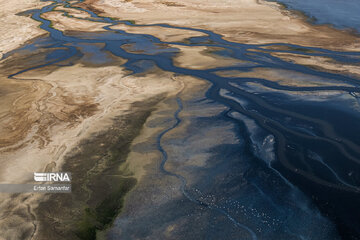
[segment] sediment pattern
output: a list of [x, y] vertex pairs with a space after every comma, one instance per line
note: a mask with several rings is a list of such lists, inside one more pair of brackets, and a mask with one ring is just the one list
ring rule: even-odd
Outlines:
[[[359, 239], [360, 168], [359, 163], [359, 98], [360, 94], [359, 73], [360, 52], [335, 50], [284, 43], [253, 44], [233, 42], [210, 30], [161, 24], [138, 24], [132, 21], [100, 16], [101, 12], [78, 1], [57, 0], [42, 8], [22, 13], [41, 23], [40, 28], [49, 34], [12, 51], [6, 53], [1, 61], [2, 121], [2, 137], [0, 145], [4, 162], [33, 146], [49, 150], [54, 158], [51, 162], [45, 156], [36, 167], [46, 166], [50, 169], [63, 169], [74, 173], [74, 193], [66, 196], [49, 196], [41, 201], [33, 195], [12, 196], [14, 200], [25, 202], [18, 209], [9, 202], [4, 202], [1, 207], [10, 209], [11, 217], [0, 223], [4, 239], [94, 239], [104, 237], [111, 239], [346, 239]], [[82, 136], [68, 145], [53, 137], [65, 130], [70, 133], [61, 140]], [[12, 228], [9, 222], [14, 220], [25, 222], [19, 229]], [[150, 35], [155, 28], [166, 29], [160, 36]], [[175, 33], [186, 37], [164, 37]], [[80, 24], [68, 29], [67, 24]]]

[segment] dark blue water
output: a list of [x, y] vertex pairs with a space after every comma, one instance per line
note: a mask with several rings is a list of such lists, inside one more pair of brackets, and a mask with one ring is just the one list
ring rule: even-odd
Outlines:
[[[14, 79], [21, 73], [51, 65], [64, 66], [61, 64], [91, 63], [100, 67], [107, 64], [116, 56], [128, 61], [122, 67], [133, 74], [144, 73], [155, 66], [179, 76], [187, 75], [206, 80], [211, 85], [205, 95], [196, 96], [204, 100], [185, 104], [196, 106], [207, 100], [207, 106], [225, 106], [226, 110], [211, 117], [202, 117], [202, 111], [193, 116], [187, 133], [191, 139], [202, 127], [210, 130], [221, 125], [233, 126], [232, 131], [241, 143], [224, 144], [220, 141], [219, 146], [206, 150], [212, 154], [208, 167], [192, 173], [199, 179], [189, 184], [185, 176], [194, 170], [187, 168], [188, 172], [168, 171], [165, 166], [170, 159], [184, 156], [170, 156], [163, 146], [168, 144], [164, 137], [182, 124], [181, 114], [184, 107], [180, 95], [176, 100], [178, 107], [174, 112], [174, 124], [160, 133], [157, 139], [157, 149], [162, 155], [160, 167], [162, 174], [176, 179], [182, 185], [179, 189], [185, 200], [172, 199], [160, 209], [129, 224], [129, 228], [139, 227], [130, 234], [135, 239], [151, 239], [151, 231], [144, 233], [150, 223], [159, 226], [174, 221], [187, 210], [199, 212], [202, 217], [201, 224], [212, 223], [197, 229], [198, 218], [189, 218], [184, 224], [185, 231], [176, 239], [200, 239], [195, 237], [204, 233], [211, 233], [207, 239], [325, 239], [360, 239], [360, 139], [357, 135], [360, 131], [360, 79], [338, 73], [332, 73], [285, 61], [270, 54], [274, 52], [287, 52], [304, 56], [324, 56], [338, 63], [360, 64], [360, 52], [345, 52], [280, 43], [261, 45], [236, 43], [224, 40], [220, 35], [207, 30], [175, 27], [163, 23], [157, 26], [192, 30], [206, 33], [205, 37], [194, 37], [185, 42], [171, 42], [172, 47], [152, 36], [143, 34], [131, 34], [118, 30], [112, 30], [113, 25], [121, 23], [134, 27], [139, 26], [126, 21], [118, 21], [98, 16], [93, 12], [81, 9], [90, 13], [95, 21], [109, 23], [101, 33], [74, 33], [68, 34], [52, 28], [50, 22], [41, 18], [41, 13], [50, 11], [58, 4], [73, 6], [66, 1], [57, 0], [52, 5], [31, 12], [32, 18], [42, 23], [41, 28], [49, 32], [48, 36], [24, 47], [4, 55], [4, 59], [17, 52], [30, 49], [45, 49], [48, 55], [44, 60], [9, 76]], [[176, 66], [172, 59], [180, 52], [175, 46], [204, 46], [222, 48], [213, 54], [243, 60], [250, 64], [195, 70]], [[264, 78], [234, 77], [223, 77], [218, 72], [234, 70], [244, 73], [254, 71], [258, 68], [287, 71], [299, 76], [305, 75], [307, 79], [322, 79], [323, 85], [311, 86], [289, 85]], [[218, 202], [207, 203], [194, 189], [199, 189], [215, 196]], [[191, 149], [200, 147], [183, 139], [180, 144]], [[275, 221], [273, 226], [260, 216], [267, 216]], [[133, 46], [134, 52], [122, 48], [124, 44]], [[112, 239], [117, 239], [125, 236], [114, 234]], [[282, 50], [270, 49], [280, 46]], [[99, 42], [106, 46], [99, 48]], [[310, 226], [320, 226], [317, 230]], [[24, 51], [26, 55], [32, 52]], [[120, 224], [118, 228], [125, 228]]]
[[360, 0], [276, 0], [276, 1], [284, 4], [290, 9], [298, 10], [303, 12], [318, 24], [330, 24], [340, 29], [353, 29], [360, 33]]

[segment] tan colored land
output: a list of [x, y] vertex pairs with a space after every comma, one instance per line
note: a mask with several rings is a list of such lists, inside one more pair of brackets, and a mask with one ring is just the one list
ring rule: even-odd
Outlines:
[[[328, 26], [311, 25], [306, 21], [305, 17], [283, 9], [277, 4], [259, 0], [252, 0], [224, 1], [210, 0], [205, 3], [200, 0], [185, 0], [180, 3], [160, 0], [124, 0], [120, 1], [110, 0], [88, 0], [80, 5], [97, 12], [101, 15], [113, 17], [123, 20], [132, 20], [139, 24], [169, 24], [174, 26], [207, 29], [221, 35], [227, 40], [242, 43], [256, 44], [279, 43], [287, 43], [305, 46], [312, 46], [343, 51], [358, 51], [360, 44], [360, 37], [345, 31], [337, 30]], [[205, 53], [211, 49], [189, 48], [182, 46], [176, 46], [182, 53], [174, 60], [179, 66], [197, 69], [221, 66], [230, 60], [219, 57], [209, 56]], [[289, 61], [330, 70], [359, 75], [360, 71], [359, 65], [340, 64], [323, 57], [313, 57], [281, 53], [272, 53], [273, 55]], [[120, 29], [132, 33], [141, 33], [150, 34], [164, 41], [182, 41], [197, 34], [203, 34], [196, 31], [176, 29], [166, 30], [162, 27], [153, 26], [145, 27], [132, 27], [124, 24], [120, 24], [111, 28]], [[239, 64], [239, 61], [232, 60], [232, 64]]]
[[[205, 5], [201, 0], [186, 0], [179, 3], [157, 0], [136, 1], [132, 0], [115, 1], [111, 0], [88, 0], [78, 5], [99, 13], [104, 16], [108, 16], [123, 20], [132, 20], [139, 24], [153, 24], [164, 23], [176, 26], [207, 29], [224, 36], [224, 38], [235, 42], [261, 44], [278, 42], [296, 44], [307, 46], [316, 46], [345, 51], [356, 50], [360, 47], [360, 38], [347, 32], [337, 30], [327, 26], [316, 26], [308, 24], [303, 17], [282, 9], [276, 4], [263, 1], [250, 0], [228, 1], [221, 2], [214, 0], [207, 1]], [[59, 6], [55, 11], [46, 13], [41, 16], [52, 21], [54, 28], [63, 31], [67, 30], [92, 32], [104, 31], [103, 27], [109, 24], [93, 22], [64, 16], [59, 10], [68, 12], [69, 14], [78, 18], [87, 18], [91, 16], [84, 12]], [[212, 50], [204, 47], [191, 48], [184, 46], [173, 45], [181, 51], [175, 61], [179, 66], [197, 69], [223, 66], [229, 64], [240, 64], [239, 60], [210, 56], [207, 52]], [[136, 27], [123, 24], [119, 24], [110, 28], [137, 34], [150, 34], [166, 42], [178, 42], [194, 36], [203, 36], [206, 34], [196, 31], [168, 28], [157, 26], [144, 26]], [[339, 64], [320, 57], [295, 56], [290, 54], [271, 53], [275, 56], [302, 64], [312, 65], [333, 70], [359, 74], [360, 70], [358, 66]], [[34, 35], [42, 33], [39, 28], [28, 27]], [[12, 49], [20, 44], [13, 40], [12, 44], [7, 44], [7, 49]], [[28, 38], [23, 34], [17, 34], [17, 42]], [[36, 21], [27, 21], [32, 23], [36, 25]], [[7, 41], [0, 41], [1, 45]], [[6, 3], [10, 8], [12, 4]], [[25, 28], [16, 29], [15, 32]], [[16, 19], [17, 15], [12, 17]]]
[[[75, 148], [81, 140], [89, 138], [93, 134], [110, 127], [114, 118], [131, 111], [131, 105], [137, 102], [141, 102], [158, 95], [170, 96], [177, 93], [182, 87], [181, 81], [173, 78], [173, 74], [159, 71], [144, 76], [132, 77], [126, 77], [123, 69], [116, 67], [91, 68], [79, 65], [60, 68], [50, 73], [42, 74], [35, 71], [20, 75], [13, 79], [6, 79], [6, 76], [1, 76], [2, 81], [0, 87], [4, 92], [1, 98], [1, 104], [0, 129], [1, 135], [0, 162], [2, 166], [0, 173], [0, 182], [15, 183], [23, 183], [32, 182], [33, 172], [52, 171], [60, 171], [65, 155]], [[20, 239], [18, 234], [33, 228], [33, 222], [22, 218], [14, 212], [4, 221], [0, 221], [1, 236], [7, 239]], [[0, 198], [4, 200], [0, 208], [5, 209], [9, 212], [18, 211], [25, 215], [29, 214], [26, 209], [30, 206], [35, 207], [40, 196], [44, 200], [43, 196], [24, 194], [10, 200], [8, 195], [2, 194]], [[18, 228], [9, 227], [12, 221], [19, 224]], [[12, 211], [11, 204], [16, 202], [20, 205]], [[0, 218], [6, 217], [3, 210]], [[23, 202], [25, 195], [28, 199]]]
[[55, 11], [42, 14], [42, 18], [43, 17], [53, 22], [53, 28], [63, 31], [67, 30], [78, 31], [94, 32], [97, 31], [104, 31], [103, 27], [109, 24], [92, 22], [90, 21], [73, 18], [71, 18], [64, 16], [62, 12], [57, 12]]
[[[98, 10], [105, 16], [109, 16], [119, 18], [123, 20], [133, 20], [138, 24], [148, 24], [167, 23], [175, 26], [207, 29], [219, 34], [223, 35], [225, 39], [237, 42], [246, 43], [272, 43], [277, 42], [290, 43], [308, 46], [325, 46], [329, 48], [352, 49], [357, 49], [360, 45], [359, 38], [342, 31], [335, 30], [327, 26], [313, 26], [304, 21], [303, 17], [297, 16], [287, 11], [283, 10], [275, 3], [270, 3], [260, 0], [239, 0], [235, 1], [229, 0], [223, 1], [211, 0], [207, 1], [197, 0], [185, 0], [180, 2], [157, 0], [88, 0], [80, 6]], [[163, 35], [161, 28], [159, 28], [158, 33], [153, 35]], [[129, 28], [123, 26], [124, 31]]]
[[91, 15], [89, 13], [76, 9], [72, 8], [68, 8], [61, 6], [59, 6], [55, 8], [55, 11], [60, 11], [65, 12], [69, 15], [76, 18], [87, 18], [91, 19]]
[[120, 24], [115, 26], [111, 27], [111, 29], [123, 30], [129, 33], [142, 34], [148, 34], [156, 37], [165, 42], [179, 42], [191, 37], [205, 36], [206, 34], [199, 32], [188, 30], [169, 28], [162, 27], [158, 26], [144, 26], [134, 27], [123, 24]]
[[18, 0], [16, 1], [0, 0], [0, 17], [1, 21], [0, 28], [0, 60], [3, 54], [18, 47], [23, 44], [27, 41], [41, 35], [47, 33], [38, 27], [40, 24], [34, 20], [30, 20], [29, 17], [16, 15], [16, 14], [30, 9], [36, 9], [49, 4], [38, 0]]
[[360, 66], [356, 64], [353, 64], [339, 63], [327, 57], [317, 56], [311, 56], [299, 55], [288, 53], [275, 53], [271, 54], [285, 60], [294, 62], [298, 64], [310, 66], [314, 68], [318, 68], [325, 69], [329, 71], [338, 72], [342, 72], [347, 74], [356, 76], [360, 76]]
[[[125, 73], [121, 68], [115, 67], [89, 68], [79, 65], [68, 67], [63, 67], [49, 74], [43, 75], [31, 72], [19, 75], [14, 79], [2, 81], [1, 89], [10, 89], [2, 96], [1, 115], [1, 140], [1, 154], [0, 161], [3, 166], [8, 165], [8, 168], [2, 168], [0, 172], [0, 180], [10, 179], [15, 182], [22, 182], [32, 177], [29, 173], [45, 169], [47, 163], [54, 161], [58, 169], [61, 164], [61, 158], [65, 152], [75, 146], [78, 141], [88, 134], [91, 129], [98, 131], [110, 123], [111, 118], [128, 110], [132, 103], [144, 100], [156, 95], [176, 92], [180, 87], [179, 82], [175, 81], [170, 73], [149, 74], [143, 77], [124, 77]], [[8, 172], [13, 172], [11, 178], [9, 178]], [[5, 80], [6, 76], [1, 77]]]
[[209, 53], [212, 51], [221, 50], [221, 48], [210, 47], [198, 46], [191, 46], [193, 47], [185, 46], [181, 46], [169, 45], [179, 49], [180, 53], [174, 58], [174, 64], [177, 66], [192, 69], [206, 69], [218, 67], [229, 66], [242, 65], [245, 61], [238, 60], [236, 59], [219, 56], [214, 55]]
[[301, 87], [305, 87], [328, 86], [349, 86], [351, 85], [341, 82], [337, 82], [333, 80], [314, 76], [292, 71], [279, 69], [269, 68], [255, 68], [254, 70], [249, 72], [233, 71], [219, 71], [216, 73], [220, 76], [229, 77], [252, 78], [262, 78], [270, 81], [279, 83], [281, 85]]
[[[134, 20], [140, 24], [168, 23], [176, 26], [202, 28], [211, 30], [224, 36], [224, 38], [233, 41], [245, 43], [267, 43], [280, 42], [340, 49], [345, 50], [356, 50], [360, 45], [359, 38], [346, 32], [335, 30], [327, 26], [311, 26], [301, 17], [284, 10], [274, 3], [253, 0], [223, 1], [209, 0], [205, 4], [199, 0], [185, 0], [180, 3], [168, 1], [154, 0], [139, 1], [129, 0], [118, 1], [112, 0], [88, 0], [80, 5], [99, 12], [105, 16], [109, 16], [125, 20]], [[26, 16], [18, 16], [17, 13], [42, 6], [48, 4], [37, 0], [30, 0], [10, 1], [0, 0], [1, 7], [0, 14], [2, 21], [0, 28], [0, 54], [3, 54], [19, 46], [28, 40], [45, 33], [39, 26], [38, 22], [31, 20]], [[133, 33], [141, 33], [154, 35], [162, 40], [173, 41], [180, 41], [188, 37], [204, 35], [201, 33], [187, 30], [169, 29], [154, 26], [148, 27], [131, 27], [121, 24], [112, 29], [121, 29]], [[53, 21], [55, 28], [72, 30], [95, 31], [101, 30], [104, 24], [85, 22], [64, 17], [57, 11], [43, 16]], [[67, 10], [70, 14], [76, 17], [88, 17], [88, 14], [73, 10]], [[57, 10], [66, 10], [66, 9], [58, 6]]]

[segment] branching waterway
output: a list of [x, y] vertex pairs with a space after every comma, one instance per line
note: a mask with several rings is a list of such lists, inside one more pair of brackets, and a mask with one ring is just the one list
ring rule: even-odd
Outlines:
[[[167, 170], [167, 163], [173, 155], [169, 156], [166, 149], [172, 148], [165, 135], [181, 127], [183, 104], [180, 94], [176, 100], [178, 109], [174, 111], [174, 124], [160, 133], [157, 138], [157, 147], [162, 156], [160, 167], [162, 174], [174, 177], [180, 182], [182, 195], [193, 204], [212, 212], [208, 214], [209, 229], [190, 230], [208, 232], [208, 239], [360, 239], [360, 140], [359, 136], [360, 128], [360, 79], [351, 75], [298, 64], [294, 61], [279, 57], [285, 55], [295, 57], [322, 57], [333, 63], [355, 65], [360, 64], [360, 52], [344, 52], [315, 47], [308, 47], [282, 43], [264, 44], [243, 44], [224, 40], [222, 36], [208, 30], [159, 24], [140, 25], [133, 22], [102, 17], [91, 11], [76, 6], [80, 1], [64, 1], [58, 0], [43, 8], [23, 12], [41, 23], [41, 28], [48, 32], [48, 36], [39, 38], [28, 44], [4, 55], [3, 60], [18, 52], [25, 52], [29, 55], [36, 50], [46, 50], [47, 57], [30, 67], [11, 74], [8, 78], [16, 78], [20, 74], [51, 65], [59, 67], [73, 65], [72, 60], [86, 54], [93, 56], [88, 61], [93, 64], [110, 63], [115, 59], [105, 57], [109, 54], [128, 60], [121, 66], [133, 75], [146, 72], [154, 67], [182, 76], [190, 76], [208, 81], [210, 86], [201, 101], [191, 103], [198, 106], [202, 101], [207, 101], [207, 106], [216, 105], [225, 106], [226, 110], [210, 118], [195, 116], [208, 125], [207, 132], [223, 124], [229, 126], [241, 143], [223, 145], [208, 151], [218, 160], [200, 173], [197, 182], [188, 183], [186, 175], [171, 168]], [[207, 54], [233, 60], [239, 60], [239, 64], [202, 69], [185, 68], [173, 63], [173, 58], [178, 55], [181, 46], [216, 48]], [[187, 30], [201, 33], [206, 36], [192, 37], [180, 42], [167, 42], [146, 34], [133, 34], [113, 28], [120, 23], [133, 28], [148, 26]], [[101, 32], [63, 32], [54, 28], [51, 22], [41, 16], [50, 11], [61, 11], [66, 17], [107, 24]], [[86, 12], [91, 17], [85, 18], [75, 17], [63, 10], [54, 10], [59, 6]], [[216, 200], [209, 202], [203, 199], [204, 195], [199, 191], [211, 192]], [[120, 236], [135, 236], [146, 240], [146, 233], [127, 235], [125, 229]], [[199, 132], [204, 126], [196, 130], [186, 132], [189, 138]], [[114, 227], [123, 227], [120, 220]], [[311, 224], [320, 226], [310, 230]], [[196, 144], [185, 141], [185, 145]], [[114, 230], [113, 239], [117, 237]]]

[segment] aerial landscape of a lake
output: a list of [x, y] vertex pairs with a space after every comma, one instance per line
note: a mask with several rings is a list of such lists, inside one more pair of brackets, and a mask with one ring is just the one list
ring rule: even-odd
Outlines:
[[0, 240], [201, 240], [360, 240], [360, 0], [355, 0], [268, 0], [185, 0], [181, 1], [141, 0], [0, 0]]

